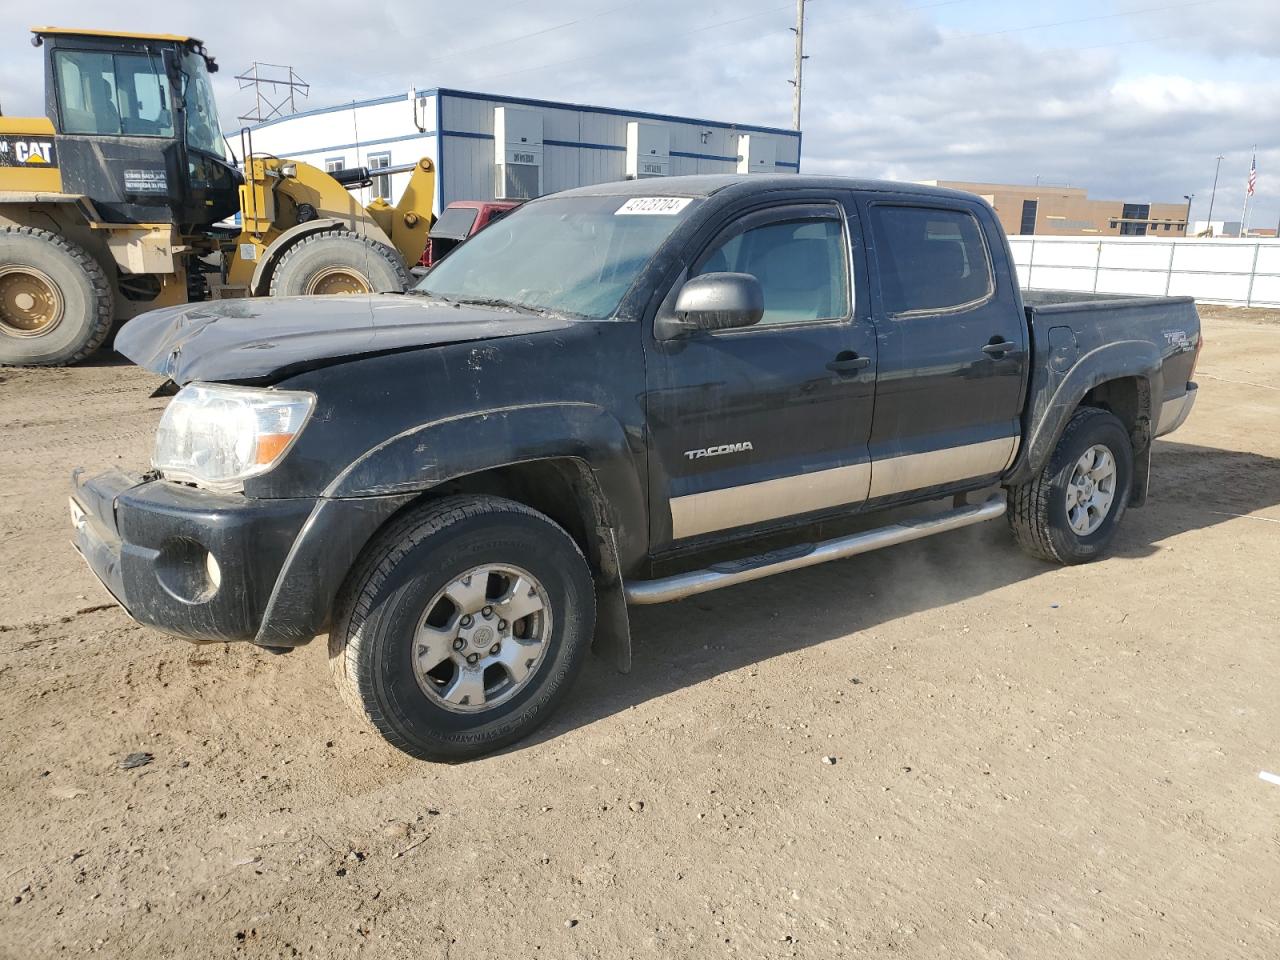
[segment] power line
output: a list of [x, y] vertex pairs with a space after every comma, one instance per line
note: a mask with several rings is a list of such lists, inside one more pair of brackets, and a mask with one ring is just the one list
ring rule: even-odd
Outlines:
[[[500, 74], [480, 78], [486, 81], [499, 80], [510, 77], [557, 67], [603, 59], [612, 59], [618, 56], [618, 51], [608, 51], [570, 59], [554, 61]], [[789, 3], [772, 7], [742, 17], [691, 28], [683, 31], [686, 35], [737, 24], [784, 10], [792, 9], [793, 3]], [[669, 39], [642, 42], [638, 45], [640, 49], [661, 45], [669, 45]], [[727, 43], [701, 48], [705, 51], [738, 44], [739, 39]], [[636, 49], [637, 45], [628, 45], [628, 51]]]
[[1024, 26], [992, 31], [953, 35], [952, 39], [970, 39], [1004, 35], [1035, 30], [1113, 19], [1147, 13], [1162, 12], [1222, 2], [1219, 0], [1191, 0], [1188, 2], [1136, 9], [1120, 12]]

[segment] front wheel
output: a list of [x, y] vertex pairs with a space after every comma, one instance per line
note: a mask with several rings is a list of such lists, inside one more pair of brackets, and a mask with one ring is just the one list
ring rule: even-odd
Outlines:
[[488, 753], [527, 735], [549, 716], [567, 691], [589, 645], [594, 627], [594, 596], [590, 569], [573, 539], [549, 518], [521, 504], [495, 497], [457, 496], [438, 500], [403, 517], [380, 535], [347, 581], [329, 643], [331, 670], [341, 693], [392, 745], [425, 760], [459, 761]]
[[1019, 544], [1029, 553], [1040, 558], [1065, 564], [1077, 564], [1095, 559], [1106, 550], [1128, 505], [1133, 475], [1133, 454], [1131, 441], [1121, 421], [1108, 411], [1084, 406], [1072, 415], [1048, 463], [1032, 481], [1009, 489], [1008, 521]]

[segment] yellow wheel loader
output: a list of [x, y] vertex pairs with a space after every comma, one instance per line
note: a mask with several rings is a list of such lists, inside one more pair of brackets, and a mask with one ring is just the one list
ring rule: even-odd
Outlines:
[[[409, 282], [408, 267], [421, 259], [431, 224], [436, 173], [430, 159], [377, 173], [413, 171], [407, 188], [395, 207], [379, 198], [365, 208], [348, 191], [371, 183], [371, 172], [362, 168], [330, 174], [299, 161], [254, 154], [247, 131], [241, 135], [243, 165], [229, 158], [209, 80], [217, 65], [198, 39], [173, 35], [102, 32], [34, 27], [32, 43], [45, 49], [46, 118], [0, 117], [0, 365], [64, 365], [83, 359], [104, 343], [116, 323], [151, 309], [199, 300], [241, 296], [333, 294], [401, 291]], [[220, 225], [238, 213], [238, 227]]]

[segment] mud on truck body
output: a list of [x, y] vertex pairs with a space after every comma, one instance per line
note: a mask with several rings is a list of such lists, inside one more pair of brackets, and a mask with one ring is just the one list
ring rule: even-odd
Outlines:
[[134, 319], [119, 335], [118, 349], [179, 388], [163, 416], [149, 473], [77, 474], [71, 502], [76, 544], [100, 579], [136, 620], [196, 641], [244, 640], [282, 651], [328, 632], [331, 670], [344, 697], [392, 743], [419, 757], [455, 761], [493, 750], [526, 735], [554, 711], [591, 644], [625, 671], [632, 657], [627, 605], [667, 601], [1005, 516], [1018, 543], [1039, 558], [1065, 564], [1102, 555], [1126, 510], [1146, 500], [1152, 439], [1179, 426], [1191, 408], [1201, 331], [1189, 298], [1023, 302], [1003, 233], [990, 207], [975, 195], [910, 185], [824, 177], [675, 178], [592, 186], [529, 202], [463, 244], [406, 295], [244, 301], [173, 308]]

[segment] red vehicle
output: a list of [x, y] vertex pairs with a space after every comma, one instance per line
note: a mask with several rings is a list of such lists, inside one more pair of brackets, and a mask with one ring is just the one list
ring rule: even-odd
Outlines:
[[494, 200], [490, 201], [451, 201], [431, 228], [426, 248], [420, 262], [424, 266], [431, 266], [442, 259], [460, 243], [506, 215], [521, 204], [522, 200]]

